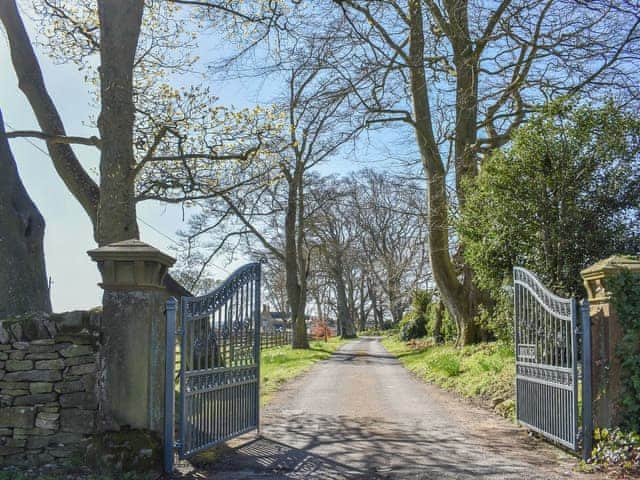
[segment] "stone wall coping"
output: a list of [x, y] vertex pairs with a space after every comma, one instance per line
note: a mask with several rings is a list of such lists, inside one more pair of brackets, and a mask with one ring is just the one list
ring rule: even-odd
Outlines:
[[113, 243], [87, 252], [92, 259], [97, 262], [109, 260], [118, 261], [153, 261], [161, 264], [170, 267], [175, 263], [176, 259], [164, 253], [156, 248], [137, 239], [130, 239], [123, 241]]

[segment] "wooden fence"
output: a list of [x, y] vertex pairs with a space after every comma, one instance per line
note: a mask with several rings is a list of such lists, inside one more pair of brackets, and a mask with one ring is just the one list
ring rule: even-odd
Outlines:
[[261, 332], [260, 338], [261, 344], [262, 349], [270, 348], [274, 347], [290, 345], [292, 341], [292, 332], [288, 331], [281, 331], [279, 332]]

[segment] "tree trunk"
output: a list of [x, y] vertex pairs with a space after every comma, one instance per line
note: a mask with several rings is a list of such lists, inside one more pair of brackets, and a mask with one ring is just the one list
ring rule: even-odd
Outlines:
[[45, 224], [44, 219], [30, 198], [20, 179], [18, 170], [7, 139], [1, 112], [0, 113], [0, 260], [0, 314], [0, 319], [35, 311], [51, 312], [50, 298], [45, 266], [43, 243]]
[[438, 301], [435, 311], [435, 316], [434, 320], [433, 333], [434, 341], [438, 344], [443, 343], [444, 339], [442, 333], [442, 329], [444, 310], [444, 305], [442, 301]]
[[102, 141], [100, 164], [100, 200], [98, 210], [97, 237], [100, 246], [115, 242], [139, 237], [136, 213], [135, 184], [135, 160], [133, 148], [133, 134], [135, 115], [135, 109], [133, 97], [133, 71], [145, 0], [133, 0], [125, 2], [118, 0], [98, 0], [98, 9], [100, 24], [100, 61], [101, 109], [98, 121], [98, 125]]
[[300, 175], [298, 171], [289, 185], [288, 199], [285, 220], [285, 252], [284, 256], [287, 294], [291, 312], [293, 334], [292, 345], [293, 349], [308, 349], [309, 345], [306, 329], [305, 313], [306, 301], [306, 290], [303, 277], [305, 272], [300, 273], [300, 267], [305, 263], [298, 256], [300, 252], [298, 245], [298, 235], [297, 228], [302, 228], [301, 224], [297, 226], [298, 218], [299, 198], [298, 183]]
[[[458, 343], [464, 345], [478, 341], [479, 337], [474, 321], [479, 303], [480, 293], [473, 284], [470, 268], [464, 268], [462, 281], [458, 279], [450, 254], [448, 211], [448, 202], [446, 188], [446, 174], [434, 135], [433, 130], [426, 77], [424, 69], [424, 42], [422, 2], [410, 2], [410, 81], [415, 123], [415, 131], [424, 169], [427, 179], [428, 192], [427, 197], [428, 217], [427, 224], [430, 262], [434, 279], [446, 308], [460, 326]], [[456, 155], [456, 166], [462, 169], [457, 175], [463, 175], [469, 170], [470, 144], [461, 145], [458, 141]], [[468, 114], [464, 109], [469, 107], [466, 101], [463, 109], [458, 111], [458, 115]], [[470, 123], [465, 121], [463, 127], [468, 128]], [[473, 91], [461, 93], [473, 96]], [[457, 91], [459, 95], [463, 88], [458, 86]]]
[[335, 260], [339, 263], [332, 268], [332, 275], [333, 275], [336, 288], [337, 304], [337, 312], [341, 327], [341, 338], [345, 339], [356, 338], [356, 332], [355, 327], [348, 303], [346, 287], [344, 276], [339, 259]]
[[[12, 63], [18, 79], [19, 88], [25, 95], [34, 113], [38, 123], [43, 133], [56, 136], [67, 136], [60, 116], [46, 88], [40, 67], [31, 43], [17, 8], [15, 1], [3, 0], [0, 4], [0, 18], [8, 37]], [[98, 187], [81, 165], [70, 145], [59, 143], [47, 142], [47, 148], [56, 171], [74, 197], [78, 200], [90, 218], [94, 227], [94, 236], [100, 192]]]

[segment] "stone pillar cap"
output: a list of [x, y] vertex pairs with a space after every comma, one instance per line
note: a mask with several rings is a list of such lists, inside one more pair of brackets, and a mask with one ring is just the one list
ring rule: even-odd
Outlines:
[[611, 272], [618, 272], [619, 270], [626, 269], [634, 271], [640, 271], [640, 259], [632, 256], [614, 255], [598, 262], [589, 267], [588, 267], [581, 271], [581, 275], [585, 278], [589, 278], [595, 276], [599, 276]]
[[154, 247], [146, 243], [136, 239], [131, 239], [117, 242], [98, 248], [90, 250], [86, 253], [95, 261], [103, 261], [107, 260], [126, 261], [140, 260], [147, 261], [155, 261], [170, 268], [175, 263], [176, 259], [166, 254]]
[[606, 278], [614, 275], [623, 270], [629, 270], [635, 272], [640, 272], [640, 261], [639, 257], [620, 255], [615, 255], [598, 262], [580, 272], [583, 279], [588, 295], [588, 300], [593, 303], [602, 302], [607, 302], [610, 298], [610, 294], [607, 290], [604, 282]]
[[103, 281], [99, 284], [106, 290], [135, 290], [151, 288], [164, 288], [163, 281], [169, 267], [177, 261], [172, 257], [151, 246], [137, 239], [131, 239], [110, 244], [87, 252], [93, 261], [97, 262]]

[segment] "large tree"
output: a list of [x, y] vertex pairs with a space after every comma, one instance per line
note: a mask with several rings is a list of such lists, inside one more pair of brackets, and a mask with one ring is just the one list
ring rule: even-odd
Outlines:
[[636, 73], [640, 63], [640, 8], [635, 0], [603, 0], [588, 2], [569, 0], [504, 0], [487, 2], [472, 0], [386, 0], [378, 2], [359, 0], [335, 0], [322, 3], [328, 9], [339, 9], [349, 21], [351, 37], [345, 47], [355, 52], [352, 64], [337, 66], [342, 75], [349, 78], [361, 93], [361, 103], [370, 114], [371, 122], [403, 121], [413, 130], [428, 188], [428, 247], [433, 276], [446, 307], [462, 327], [461, 340], [466, 344], [478, 340], [480, 333], [474, 320], [484, 296], [476, 286], [472, 269], [460, 260], [464, 245], [451, 242], [451, 211], [465, 203], [464, 179], [475, 177], [486, 153], [507, 143], [512, 133], [543, 98], [586, 91], [595, 100], [612, 89], [626, 101], [637, 102], [639, 95]]
[[51, 305], [45, 266], [43, 241], [45, 225], [44, 219], [28, 194], [21, 181], [15, 160], [12, 154], [6, 134], [3, 119], [0, 112], [0, 259], [0, 293], [0, 319], [33, 311], [51, 312]]
[[[248, 245], [250, 250], [264, 249], [268, 256], [284, 265], [287, 295], [292, 320], [294, 348], [308, 348], [305, 315], [307, 299], [310, 253], [306, 245], [307, 219], [311, 214], [306, 204], [308, 186], [313, 180], [314, 169], [331, 159], [356, 137], [362, 127], [360, 116], [354, 115], [351, 103], [351, 88], [333, 77], [327, 65], [327, 57], [332, 49], [330, 39], [313, 39], [297, 42], [288, 50], [288, 60], [274, 78], [285, 90], [274, 100], [282, 127], [264, 138], [262, 147], [248, 175], [227, 191], [216, 194], [216, 187], [211, 190], [212, 199], [201, 204], [202, 211], [194, 216], [191, 228], [185, 236], [191, 242], [206, 234], [209, 238], [210, 253], [208, 257], [211, 261], [216, 253], [233, 248], [234, 240], [252, 238], [259, 246]], [[212, 244], [211, 237], [217, 239]]]
[[[42, 43], [54, 60], [77, 64], [89, 86], [94, 84], [97, 119], [87, 118], [100, 135], [85, 137], [68, 135], [61, 116], [49, 92], [29, 35], [14, 0], [0, 2], [0, 21], [8, 38], [12, 62], [20, 89], [26, 97], [39, 125], [39, 130], [8, 132], [9, 138], [32, 137], [44, 140], [57, 173], [92, 221], [95, 241], [100, 245], [139, 237], [136, 209], [137, 202], [151, 199], [178, 202], [201, 197], [203, 187], [224, 180], [232, 184], [235, 180], [234, 173], [245, 168], [260, 144], [259, 114], [255, 112], [230, 112], [214, 105], [215, 99], [205, 87], [172, 87], [169, 76], [193, 67], [195, 60], [189, 53], [193, 31], [185, 31], [184, 25], [191, 25], [178, 15], [171, 3], [157, 2], [148, 5], [142, 0], [122, 2], [114, 0], [84, 1], [73, 5], [43, 0], [30, 5], [42, 23]], [[99, 149], [99, 175], [96, 181], [72, 147], [75, 143]], [[167, 285], [177, 293], [187, 293], [168, 276]]]

